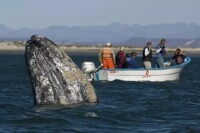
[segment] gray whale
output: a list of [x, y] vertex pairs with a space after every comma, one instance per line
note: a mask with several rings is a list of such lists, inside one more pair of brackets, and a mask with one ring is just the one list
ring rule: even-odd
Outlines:
[[99, 101], [96, 95], [95, 90], [87, 78], [66, 53], [59, 49], [57, 45], [46, 37], [37, 35], [33, 35], [30, 40], [27, 41], [25, 45], [25, 59], [28, 72], [31, 79], [32, 89], [34, 97], [34, 101], [35, 105], [68, 105], [75, 104], [83, 102], [89, 102], [93, 103]]

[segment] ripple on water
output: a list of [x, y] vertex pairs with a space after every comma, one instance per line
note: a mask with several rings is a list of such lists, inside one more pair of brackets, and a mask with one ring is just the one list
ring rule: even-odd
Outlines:
[[99, 117], [99, 115], [97, 113], [93, 112], [88, 112], [83, 115], [86, 117]]

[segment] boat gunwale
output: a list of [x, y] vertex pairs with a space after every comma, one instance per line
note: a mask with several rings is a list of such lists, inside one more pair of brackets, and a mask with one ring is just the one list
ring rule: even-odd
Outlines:
[[191, 58], [190, 57], [186, 57], [187, 61], [179, 65], [169, 66], [171, 67], [159, 68], [152, 68], [148, 69], [144, 68], [122, 68], [118, 69], [120, 68], [110, 69], [100, 69], [99, 71], [103, 70], [112, 71], [125, 71], [129, 70], [133, 71], [144, 70], [144, 71], [149, 70], [166, 70], [171, 69], [184, 67], [186, 65], [191, 62]]

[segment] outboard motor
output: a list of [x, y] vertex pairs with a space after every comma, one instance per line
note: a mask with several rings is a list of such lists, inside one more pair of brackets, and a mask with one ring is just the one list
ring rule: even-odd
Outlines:
[[89, 80], [90, 81], [94, 80], [94, 78], [96, 70], [95, 64], [92, 62], [83, 62], [82, 65], [82, 70], [84, 74], [86, 74]]

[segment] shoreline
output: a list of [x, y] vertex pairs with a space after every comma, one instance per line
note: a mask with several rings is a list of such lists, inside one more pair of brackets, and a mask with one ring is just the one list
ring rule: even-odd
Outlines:
[[[58, 45], [60, 49], [69, 54], [89, 54], [93, 55], [98, 54], [103, 47], [101, 46], [97, 46], [73, 45]], [[25, 49], [25, 42], [21, 41], [16, 41], [18, 42], [0, 42], [0, 54], [5, 53], [24, 53]], [[191, 56], [200, 56], [200, 48], [182, 48], [180, 47], [185, 54]], [[125, 48], [125, 53], [129, 53], [133, 51], [134, 51], [139, 54], [143, 54], [142, 53], [143, 48], [142, 47], [132, 46], [124, 46]], [[166, 48], [166, 49], [170, 55], [174, 53], [176, 48]], [[120, 46], [114, 46], [113, 49], [116, 54], [120, 47]], [[153, 54], [155, 54], [155, 48], [153, 48]]]

